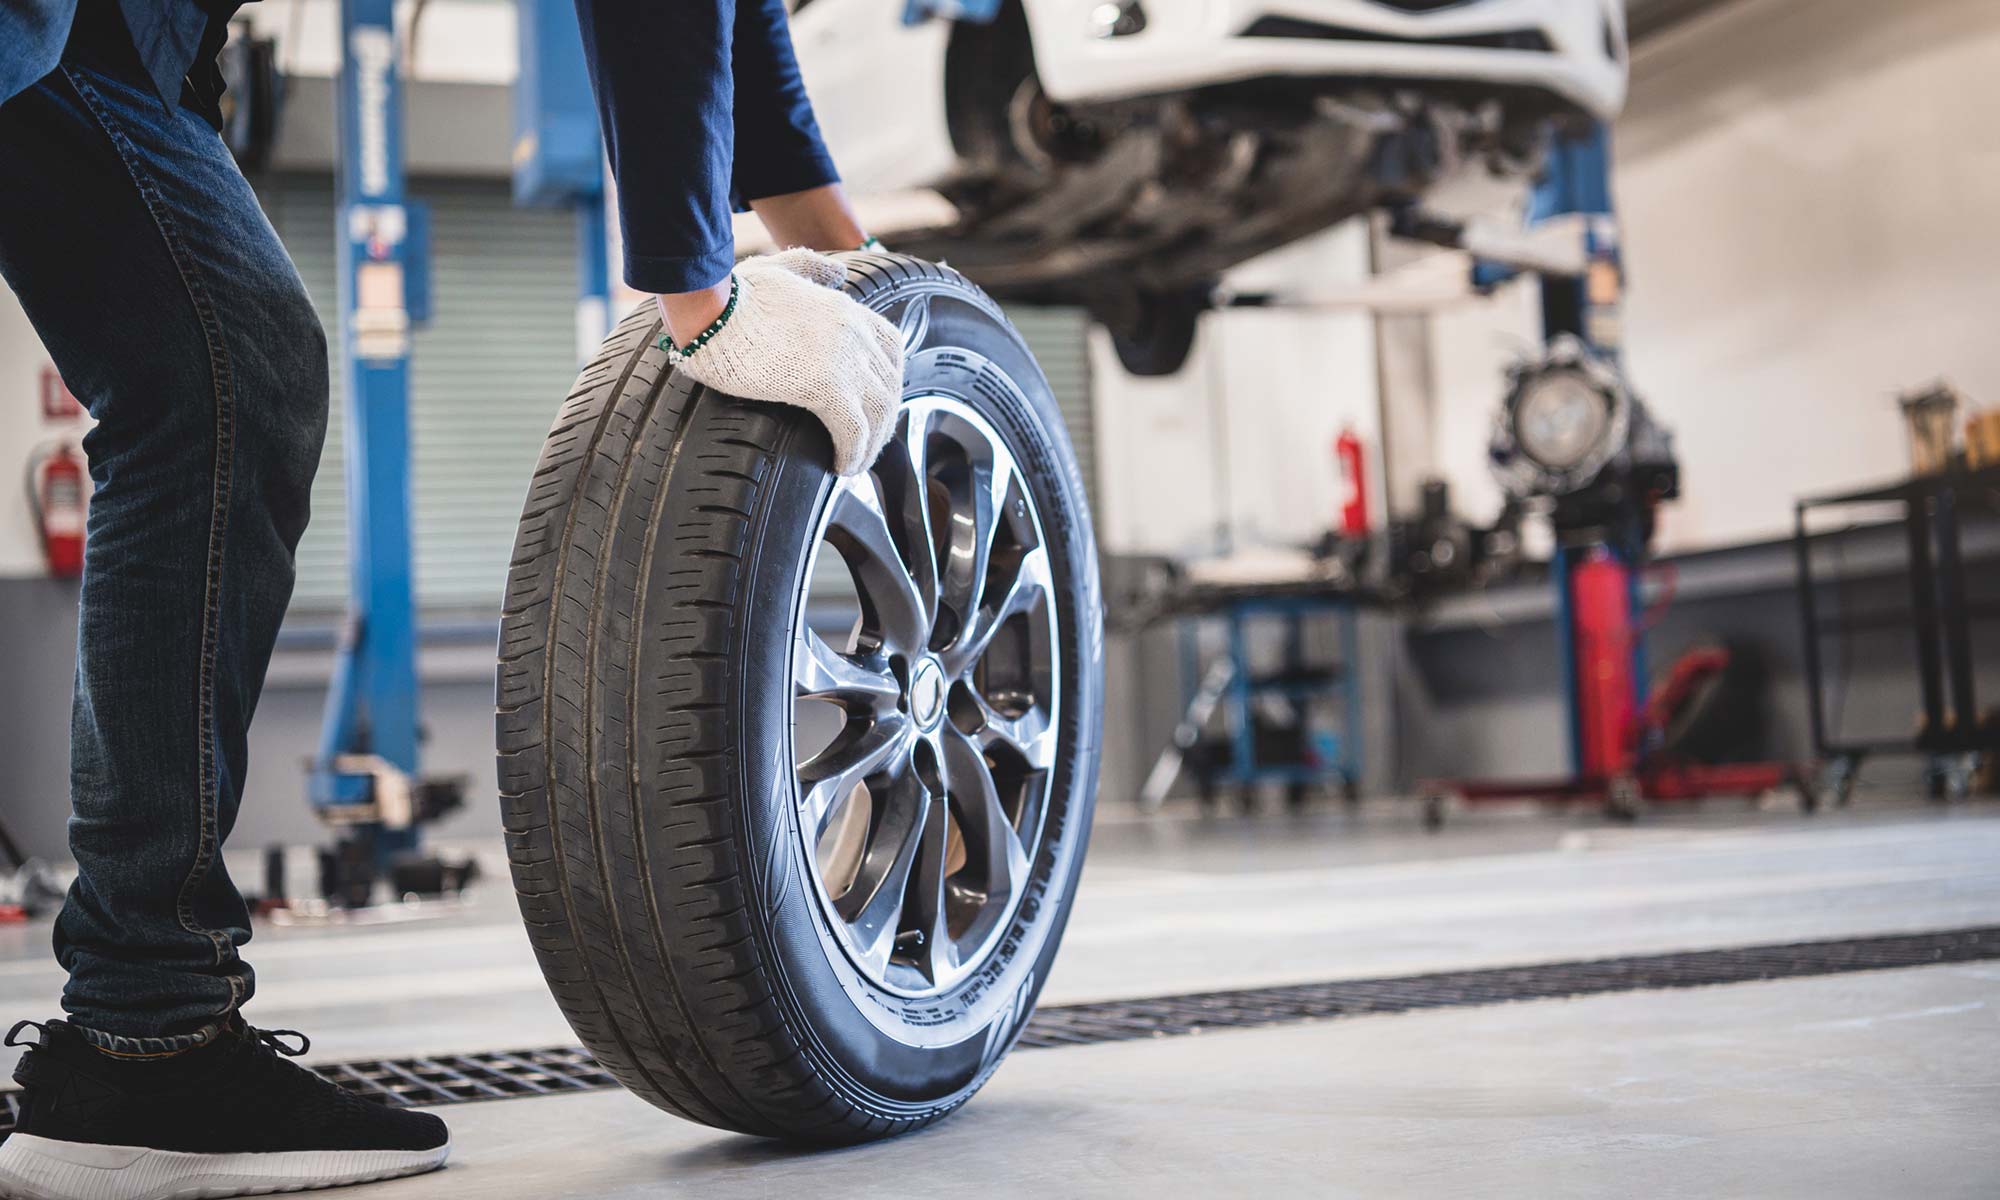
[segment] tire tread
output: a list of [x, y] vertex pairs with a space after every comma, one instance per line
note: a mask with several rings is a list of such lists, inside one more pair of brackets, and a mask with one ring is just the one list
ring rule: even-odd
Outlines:
[[[754, 1134], [842, 1144], [907, 1131], [946, 1116], [971, 1092], [927, 1108], [884, 1108], [842, 1084], [780, 1002], [755, 922], [746, 870], [755, 860], [733, 818], [728, 710], [704, 678], [729, 656], [711, 649], [730, 633], [744, 580], [748, 531], [793, 418], [710, 394], [674, 377], [655, 345], [660, 323], [647, 304], [623, 320], [565, 398], [530, 483], [506, 587], [496, 688], [496, 742], [509, 859], [525, 924], [550, 988], [578, 1036], [620, 1083], [659, 1107], [698, 1122]], [[846, 255], [851, 289], [871, 291], [919, 280], [964, 281], [948, 268], [882, 254]], [[676, 616], [644, 634], [667, 646], [670, 668], [650, 684], [656, 728], [639, 727], [641, 629], [649, 585], [665, 591], [653, 601]], [[659, 812], [643, 813], [636, 782], [642, 758], [655, 763]], [[676, 565], [649, 583], [655, 544], [644, 535], [651, 524], [672, 532], [656, 544]], [[616, 772], [596, 769], [608, 755], [620, 762]]]

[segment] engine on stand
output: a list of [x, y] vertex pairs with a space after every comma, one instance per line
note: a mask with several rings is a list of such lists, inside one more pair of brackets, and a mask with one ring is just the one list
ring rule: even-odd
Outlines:
[[1540, 357], [1518, 363], [1510, 370], [1508, 391], [1497, 416], [1488, 452], [1494, 473], [1508, 497], [1525, 507], [1545, 509], [1560, 542], [1584, 539], [1618, 543], [1641, 550], [1650, 543], [1658, 504], [1679, 495], [1679, 472], [1670, 435], [1631, 391], [1615, 362], [1596, 354], [1574, 334], [1559, 334]]

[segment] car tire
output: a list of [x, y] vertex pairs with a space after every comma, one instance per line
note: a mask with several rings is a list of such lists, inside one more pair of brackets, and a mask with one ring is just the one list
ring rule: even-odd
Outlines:
[[[1079, 471], [1047, 381], [998, 306], [955, 271], [904, 256], [845, 254], [848, 293], [900, 325], [909, 352], [899, 434], [870, 475], [837, 480], [825, 431], [799, 409], [736, 401], [671, 372], [650, 302], [621, 321], [562, 406], [531, 484], [507, 582], [497, 681], [498, 766], [512, 875], [535, 952], [556, 1000], [584, 1045], [622, 1085], [664, 1110], [726, 1130], [809, 1143], [851, 1143], [913, 1130], [954, 1111], [989, 1078], [1033, 1012], [1069, 914], [1091, 824], [1102, 723], [1102, 608], [1091, 524]], [[845, 643], [813, 631], [821, 553], [829, 545], [850, 569], [859, 616]], [[847, 717], [833, 741], [806, 755], [794, 742], [800, 709], [821, 702]], [[837, 819], [845, 843], [865, 839], [852, 877], [834, 881], [824, 832]], [[862, 775], [856, 711], [896, 753]], [[883, 568], [889, 552], [908, 569], [914, 602]], [[986, 520], [986, 556], [957, 534]]]
[[1116, 306], [1115, 312], [1102, 314], [1121, 364], [1128, 373], [1141, 377], [1159, 377], [1177, 374], [1188, 360], [1197, 336], [1201, 315], [1212, 306], [1212, 287], [1201, 286], [1168, 291], [1142, 291]]

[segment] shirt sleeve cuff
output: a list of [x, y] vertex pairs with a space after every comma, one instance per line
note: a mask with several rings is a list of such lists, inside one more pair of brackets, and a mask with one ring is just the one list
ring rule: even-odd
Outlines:
[[733, 189], [734, 211], [748, 212], [750, 201], [799, 192], [840, 182], [840, 177], [830, 156], [822, 150], [796, 157], [787, 157], [781, 162], [772, 162], [758, 169], [746, 170], [739, 161]]
[[634, 253], [628, 245], [625, 252], [625, 276], [627, 284], [638, 291], [657, 294], [690, 292], [713, 286], [728, 278], [735, 263], [734, 246], [724, 246], [696, 256], [648, 256]]

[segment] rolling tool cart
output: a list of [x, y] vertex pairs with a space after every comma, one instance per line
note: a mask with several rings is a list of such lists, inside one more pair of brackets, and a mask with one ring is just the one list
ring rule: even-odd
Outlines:
[[[1824, 786], [1836, 803], [1848, 800], [1861, 762], [1873, 755], [1916, 755], [1927, 759], [1926, 773], [1934, 799], [1955, 799], [1966, 795], [1979, 757], [2000, 755], [2000, 721], [1982, 713], [1977, 695], [1975, 630], [2000, 617], [2000, 587], [1990, 550], [1995, 519], [2000, 517], [2000, 465], [1971, 470], [1952, 467], [1885, 486], [1805, 499], [1796, 503], [1794, 539], [1811, 731], [1816, 752], [1827, 765]], [[1912, 735], [1845, 738], [1830, 714], [1825, 642], [1863, 632], [1904, 633], [1910, 638], [1921, 708]], [[1841, 582], [1845, 571], [1830, 577], [1814, 573], [1813, 547], [1843, 536], [1844, 531], [1812, 532], [1812, 514], [1888, 505], [1897, 509], [1902, 532], [1908, 605], [1852, 612], [1825, 610], [1820, 603], [1820, 588]], [[1986, 556], [1977, 554], [1979, 538], [1967, 534], [1985, 534]]]
[[[1141, 787], [1140, 810], [1157, 813], [1183, 770], [1194, 777], [1204, 809], [1214, 809], [1223, 787], [1235, 788], [1247, 811], [1260, 785], [1282, 785], [1292, 808], [1304, 806], [1316, 789], [1336, 788], [1347, 803], [1358, 802], [1363, 771], [1362, 688], [1359, 667], [1358, 612], [1376, 598], [1360, 589], [1315, 579], [1281, 583], [1195, 584], [1180, 588], [1154, 607], [1147, 620], [1177, 620], [1184, 679], [1191, 685], [1180, 723]], [[1315, 660], [1308, 652], [1308, 629], [1315, 620], [1332, 622], [1338, 658]], [[1216, 624], [1223, 629], [1222, 652], [1203, 668], [1203, 633]], [[1279, 649], [1275, 666], [1259, 665], [1258, 647], [1275, 640]]]

